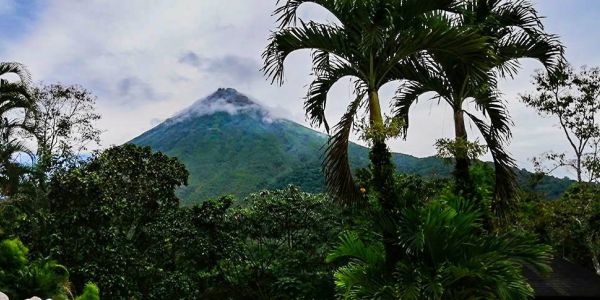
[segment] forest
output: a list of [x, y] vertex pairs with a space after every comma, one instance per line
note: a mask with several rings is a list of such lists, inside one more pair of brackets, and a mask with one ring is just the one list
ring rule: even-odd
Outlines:
[[[101, 148], [95, 93], [78, 84], [36, 83], [24, 63], [0, 62], [0, 291], [12, 299], [40, 298], [89, 300], [94, 299], [531, 299], [537, 294], [524, 272], [527, 268], [544, 277], [553, 272], [552, 262], [565, 260], [600, 276], [600, 84], [600, 67], [571, 66], [565, 57], [565, 48], [557, 36], [546, 31], [532, 0], [279, 0], [274, 8], [275, 25], [262, 55], [264, 76], [274, 85], [285, 84], [286, 58], [297, 51], [310, 50], [312, 79], [304, 101], [305, 113], [312, 126], [328, 133], [321, 164], [327, 191], [315, 195], [290, 184], [280, 189], [261, 190], [242, 197], [224, 195], [185, 206], [176, 191], [188, 183], [189, 172], [180, 160], [153, 149], [130, 144]], [[518, 100], [537, 114], [554, 120], [562, 130], [555, 143], [568, 143], [570, 151], [564, 153], [549, 149], [533, 158], [535, 169], [528, 178], [517, 180], [518, 165], [507, 149], [514, 125], [498, 82], [517, 76], [522, 58], [536, 61], [540, 68], [531, 79], [532, 89], [522, 91]], [[449, 177], [431, 177], [405, 174], [394, 168], [389, 141], [408, 137], [411, 109], [418, 101], [429, 101], [450, 107], [454, 138], [431, 140], [432, 147], [453, 168]], [[572, 185], [557, 199], [535, 189], [543, 178], [561, 168], [575, 173]], [[353, 170], [348, 148], [355, 133], [369, 149], [369, 165]], [[306, 4], [320, 6], [338, 19], [334, 24], [300, 18], [298, 10]], [[334, 83], [351, 78], [354, 95], [347, 100], [327, 96]], [[328, 101], [346, 103], [347, 111], [331, 125], [325, 113]], [[380, 89], [390, 83], [397, 88], [388, 113], [380, 98]], [[482, 161], [487, 153], [493, 161]]]

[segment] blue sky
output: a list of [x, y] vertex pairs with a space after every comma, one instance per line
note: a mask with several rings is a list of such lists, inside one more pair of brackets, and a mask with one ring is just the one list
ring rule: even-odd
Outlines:
[[14, 41], [26, 36], [29, 31], [34, 29], [38, 18], [39, 14], [43, 13], [45, 3], [37, 0], [18, 1], [12, 0], [0, 0], [0, 32], [2, 32], [2, 39], [0, 42], [0, 54], [4, 49], [5, 44], [9, 42]]
[[[310, 61], [307, 53], [294, 54], [288, 61], [287, 82], [282, 87], [270, 85], [258, 70], [261, 65], [260, 55], [274, 26], [272, 14], [276, 0], [175, 0], [171, 1], [147, 0], [0, 0], [0, 56], [3, 61], [20, 61], [29, 67], [35, 81], [81, 84], [98, 96], [98, 108], [104, 117], [99, 126], [106, 130], [102, 137], [104, 146], [126, 142], [204, 96], [221, 87], [234, 87], [274, 110], [280, 116], [305, 123], [301, 101], [309, 81]], [[567, 48], [567, 57], [575, 65], [600, 65], [600, 33], [600, 0], [537, 0], [536, 6], [545, 19], [546, 30], [560, 35]], [[542, 66], [525, 60], [522, 70], [516, 78], [502, 83], [502, 89], [515, 123], [513, 142], [509, 148], [522, 166], [529, 166], [529, 158], [549, 149], [566, 150], [567, 146], [553, 120], [541, 118], [517, 101], [517, 94], [531, 90], [530, 78], [534, 70]], [[417, 105], [413, 111], [408, 141], [392, 141], [391, 150], [421, 156], [434, 155], [433, 146], [435, 139], [452, 135], [449, 108], [424, 102]], [[350, 90], [348, 83], [339, 83], [330, 94], [332, 100], [327, 112], [331, 120], [336, 120], [345, 109]], [[302, 17], [320, 20], [332, 19], [327, 13], [309, 5], [302, 12]], [[383, 98], [390, 98], [395, 87], [386, 87], [382, 93]]]

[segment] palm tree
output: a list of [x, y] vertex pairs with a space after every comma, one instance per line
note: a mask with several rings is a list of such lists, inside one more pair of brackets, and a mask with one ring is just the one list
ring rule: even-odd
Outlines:
[[[489, 65], [487, 76], [481, 77], [479, 73], [482, 62], [459, 60], [446, 53], [438, 52], [430, 52], [431, 57], [436, 63], [438, 67], [413, 73], [405, 77], [408, 81], [402, 87], [395, 102], [397, 116], [405, 119], [405, 125], [408, 126], [409, 108], [423, 93], [436, 92], [434, 99], [446, 102], [453, 110], [456, 146], [467, 143], [467, 135], [465, 115], [475, 124], [486, 142], [494, 161], [496, 176], [496, 198], [493, 209], [496, 213], [502, 213], [512, 197], [515, 186], [514, 161], [503, 148], [511, 135], [509, 115], [497, 89], [497, 78], [514, 76], [518, 69], [518, 58], [532, 58], [543, 63], [546, 68], [552, 71], [562, 62], [563, 49], [555, 36], [544, 33], [544, 29], [536, 10], [528, 0], [513, 1], [495, 0], [470, 0], [457, 7], [458, 17], [455, 22], [460, 26], [476, 30], [482, 35], [488, 37], [489, 49], [498, 55], [494, 58], [485, 57]], [[466, 197], [473, 192], [469, 171], [469, 154], [463, 149], [455, 149], [455, 177], [457, 190]], [[472, 113], [467, 111], [465, 103], [473, 101], [476, 109], [489, 119], [489, 124]]]
[[15, 156], [22, 153], [29, 155], [33, 162], [33, 155], [18, 139], [13, 138], [12, 127], [3, 125], [8, 120], [4, 119], [0, 128], [0, 195], [7, 196], [11, 196], [16, 192], [20, 182], [21, 176], [25, 174], [29, 169], [17, 161], [15, 161]]
[[382, 245], [378, 243], [365, 243], [355, 234], [350, 232], [342, 235], [338, 246], [326, 259], [330, 262], [341, 262], [345, 264], [335, 272], [335, 282], [342, 299], [530, 299], [533, 295], [533, 290], [522, 273], [523, 265], [527, 264], [542, 272], [550, 272], [551, 247], [538, 244], [535, 238], [525, 233], [512, 231], [500, 234], [482, 234], [482, 215], [476, 205], [459, 197], [451, 197], [444, 199], [437, 199], [423, 206], [409, 208], [403, 211], [400, 222], [399, 234], [396, 241], [401, 247], [404, 257], [395, 266], [395, 271], [392, 276], [386, 275], [384, 270], [385, 258]]
[[[270, 39], [270, 43], [263, 54], [265, 74], [279, 84], [283, 84], [285, 59], [292, 53], [299, 50], [312, 50], [314, 80], [310, 85], [305, 101], [305, 110], [313, 126], [324, 126], [329, 133], [329, 126], [325, 114], [328, 93], [332, 86], [343, 78], [349, 77], [354, 80], [354, 99], [349, 99], [348, 109], [334, 128], [325, 152], [323, 167], [328, 189], [341, 203], [352, 206], [365, 203], [354, 182], [348, 159], [349, 136], [353, 128], [357, 114], [363, 108], [369, 116], [368, 136], [372, 146], [370, 158], [372, 163], [374, 180], [377, 184], [375, 188], [381, 209], [389, 214], [394, 210], [393, 191], [392, 187], [394, 169], [385, 140], [387, 136], [378, 91], [383, 85], [402, 79], [407, 65], [420, 65], [428, 63], [423, 54], [431, 50], [455, 57], [459, 60], [483, 62], [490, 55], [481, 51], [486, 41], [470, 28], [453, 26], [447, 12], [456, 9], [460, 1], [450, 0], [375, 0], [352, 1], [348, 0], [286, 0], [275, 11], [280, 26]], [[337, 23], [321, 23], [297, 19], [297, 11], [304, 3], [312, 3], [325, 9], [337, 18]], [[395, 247], [390, 241], [395, 233], [383, 232], [386, 257], [391, 265], [397, 258]], [[481, 65], [481, 70], [488, 68]]]
[[17, 130], [31, 130], [27, 124], [27, 114], [31, 113], [33, 107], [30, 95], [29, 88], [31, 80], [29, 73], [25, 67], [19, 63], [3, 62], [0, 65], [0, 77], [6, 76], [12, 74], [19, 77], [19, 81], [12, 82], [5, 78], [0, 78], [0, 174], [2, 185], [4, 195], [9, 195], [14, 192], [20, 176], [22, 175], [25, 169], [13, 160], [13, 156], [17, 153], [26, 151], [25, 147], [14, 137]]

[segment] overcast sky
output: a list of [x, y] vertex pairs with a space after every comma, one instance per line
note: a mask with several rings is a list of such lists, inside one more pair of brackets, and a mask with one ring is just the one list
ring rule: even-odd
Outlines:
[[[98, 108], [103, 117], [99, 127], [105, 130], [102, 141], [104, 147], [128, 141], [220, 87], [232, 87], [258, 100], [281, 116], [305, 124], [302, 100], [309, 82], [310, 60], [308, 53], [298, 52], [287, 61], [286, 83], [282, 86], [273, 86], [260, 74], [261, 55], [275, 22], [271, 15], [276, 0], [116, 0], [112, 1], [72, 0], [0, 0], [0, 61], [20, 61], [29, 68], [36, 82], [80, 84], [98, 96]], [[573, 65], [600, 65], [600, 0], [536, 0], [538, 10], [546, 18], [544, 22], [548, 31], [560, 35], [567, 48], [567, 57]], [[542, 66], [530, 61], [522, 61], [522, 70], [517, 78], [502, 83], [502, 90], [508, 103], [515, 124], [513, 141], [509, 149], [522, 167], [530, 167], [528, 159], [550, 149], [563, 152], [568, 147], [554, 120], [541, 118], [533, 111], [518, 103], [517, 94], [533, 89], [529, 81], [535, 69]], [[435, 154], [434, 141], [441, 137], [449, 137], [453, 132], [449, 107], [423, 100], [412, 110], [411, 125], [408, 141], [392, 141], [391, 150], [422, 157]], [[350, 92], [348, 82], [342, 82], [334, 87], [327, 110], [330, 124], [337, 120], [346, 107]], [[300, 16], [320, 20], [334, 20], [331, 16], [316, 7], [306, 6]], [[381, 96], [390, 98], [395, 86], [385, 86]]]

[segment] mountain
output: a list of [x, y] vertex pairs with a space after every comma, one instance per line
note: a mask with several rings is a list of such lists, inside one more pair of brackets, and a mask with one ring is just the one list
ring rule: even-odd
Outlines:
[[[185, 205], [197, 203], [209, 198], [227, 194], [243, 196], [264, 188], [280, 188], [292, 183], [309, 192], [323, 192], [324, 184], [321, 168], [322, 148], [327, 140], [327, 136], [289, 120], [273, 116], [271, 112], [246, 96], [230, 88], [222, 88], [205, 98], [199, 100], [183, 111], [129, 142], [141, 146], [149, 146], [153, 149], [179, 158], [186, 166], [190, 173], [189, 185], [180, 189], [178, 193]], [[452, 168], [436, 157], [418, 158], [408, 155], [397, 153], [392, 155], [394, 162], [400, 172], [431, 176], [448, 176]], [[368, 149], [356, 144], [351, 144], [349, 149], [351, 165], [356, 168], [368, 166]], [[542, 184], [551, 189], [550, 196], [561, 192], [569, 185], [569, 181], [548, 177]]]

